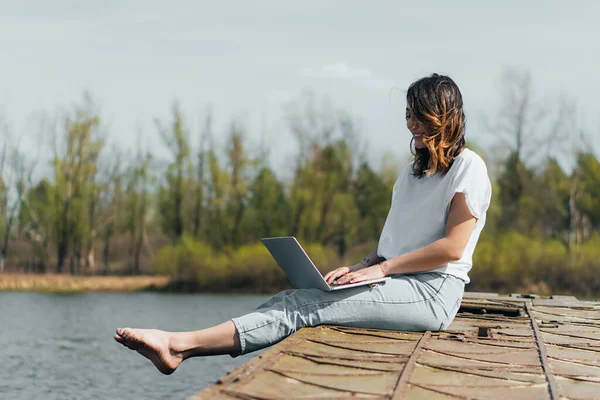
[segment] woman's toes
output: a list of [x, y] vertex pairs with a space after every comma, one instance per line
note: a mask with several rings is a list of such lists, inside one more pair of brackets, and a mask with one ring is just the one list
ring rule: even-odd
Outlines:
[[118, 333], [123, 339], [130, 341], [138, 341], [138, 338], [131, 328], [121, 328]]

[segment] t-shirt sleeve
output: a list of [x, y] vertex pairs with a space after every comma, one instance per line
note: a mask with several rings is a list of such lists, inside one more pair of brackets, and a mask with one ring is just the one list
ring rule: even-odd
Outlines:
[[446, 201], [447, 209], [449, 212], [451, 202], [456, 193], [464, 193], [467, 205], [472, 215], [478, 219], [487, 212], [491, 199], [491, 184], [488, 175], [486, 166], [484, 161], [478, 157], [461, 164], [450, 185], [450, 189], [447, 195]]

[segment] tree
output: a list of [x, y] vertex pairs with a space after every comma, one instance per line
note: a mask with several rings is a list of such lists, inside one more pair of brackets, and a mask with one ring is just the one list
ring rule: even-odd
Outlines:
[[[0, 151], [0, 217], [2, 222], [2, 231], [3, 237], [0, 243], [0, 270], [3, 272], [8, 253], [8, 249], [9, 239], [15, 223], [19, 222], [20, 216], [23, 206], [24, 198], [32, 181], [32, 175], [36, 166], [38, 157], [35, 157], [30, 161], [27, 155], [20, 150], [21, 137], [20, 136], [15, 144], [10, 144], [11, 134], [8, 124], [4, 121], [0, 121], [0, 131], [4, 133], [2, 147]], [[16, 227], [21, 230], [21, 225]]]
[[[338, 224], [334, 222], [339, 220], [334, 214], [341, 212], [335, 203], [340, 194], [349, 192], [355, 166], [363, 156], [358, 139], [359, 134], [357, 124], [351, 116], [346, 113], [334, 110], [328, 102], [317, 108], [314, 97], [310, 93], [298, 101], [288, 105], [286, 116], [292, 133], [296, 139], [300, 149], [294, 172], [294, 179], [290, 188], [289, 203], [291, 211], [291, 234], [298, 234], [311, 241], [318, 241], [323, 244], [342, 243]], [[338, 249], [346, 246], [341, 244]]]
[[206, 146], [208, 141], [212, 141], [212, 116], [210, 112], [208, 112], [205, 119], [204, 128], [200, 140], [199, 150], [197, 156], [195, 189], [194, 210], [194, 214], [193, 235], [197, 238], [201, 238], [201, 233], [203, 229], [205, 204], [206, 200], [205, 187], [207, 185], [205, 168], [206, 166]]
[[134, 274], [140, 274], [140, 258], [146, 235], [150, 184], [151, 184], [150, 168], [152, 161], [152, 157], [150, 153], [143, 154], [140, 150], [134, 163], [130, 168], [127, 175], [125, 212], [125, 227], [130, 236], [129, 255], [130, 272]]
[[248, 186], [248, 168], [250, 161], [244, 147], [243, 138], [243, 134], [236, 124], [232, 123], [229, 136], [229, 140], [226, 152], [228, 162], [230, 182], [230, 186], [228, 199], [226, 207], [230, 222], [229, 224], [230, 228], [229, 240], [231, 245], [235, 247], [241, 244], [240, 229], [246, 207]]
[[56, 217], [55, 224], [57, 255], [57, 271], [62, 273], [67, 255], [71, 252], [71, 274], [75, 273], [75, 266], [79, 267], [84, 240], [89, 236], [90, 232], [88, 208], [88, 202], [95, 189], [93, 187], [97, 169], [98, 159], [104, 145], [104, 140], [100, 134], [100, 118], [90, 95], [85, 92], [82, 105], [76, 107], [73, 114], [64, 118], [63, 129], [64, 147], [60, 145], [57, 137], [54, 138], [54, 159], [53, 163], [56, 186], [55, 195]]
[[348, 192], [353, 174], [352, 161], [349, 149], [345, 141], [343, 139], [334, 143], [327, 145], [315, 155], [313, 171], [316, 171], [317, 179], [319, 187], [317, 188], [319, 197], [318, 201], [319, 209], [318, 223], [315, 232], [315, 236], [321, 243], [326, 244], [336, 237], [339, 232], [335, 232], [335, 228], [327, 225], [329, 215], [341, 211], [338, 207], [334, 207], [337, 194]]
[[360, 221], [357, 233], [357, 241], [360, 243], [377, 240], [380, 234], [391, 203], [391, 188], [385, 184], [381, 176], [371, 169], [367, 163], [363, 163], [358, 170], [352, 186], [353, 199], [357, 209]]
[[35, 265], [35, 257], [39, 257], [39, 272], [46, 272], [49, 264], [49, 248], [52, 238], [51, 233], [53, 229], [55, 221], [55, 217], [54, 213], [55, 207], [53, 203], [55, 196], [54, 192], [57, 188], [45, 178], [35, 185], [31, 186], [24, 197], [19, 218], [19, 224], [28, 235], [30, 239], [32, 248], [31, 261], [31, 265]]
[[533, 96], [533, 90], [531, 76], [529, 72], [517, 69], [506, 69], [502, 75], [501, 84], [503, 95], [497, 126], [493, 129], [505, 138], [505, 143], [511, 151], [504, 165], [504, 170], [499, 179], [499, 188], [503, 205], [501, 223], [502, 228], [507, 229], [518, 223], [520, 216], [521, 199], [524, 194], [527, 176], [530, 172], [523, 161], [532, 158], [528, 148], [531, 144], [535, 145], [540, 140], [534, 133], [540, 130], [546, 111], [535, 104]]
[[565, 173], [555, 159], [550, 158], [547, 162], [540, 176], [536, 179], [534, 189], [536, 207], [534, 213], [531, 217], [539, 223], [541, 232], [544, 236], [562, 240], [566, 240], [569, 227], [569, 202], [570, 180], [569, 176]]
[[582, 151], [577, 154], [577, 163], [572, 175], [572, 180], [576, 182], [570, 200], [572, 202], [570, 211], [572, 215], [573, 225], [571, 229], [572, 235], [571, 242], [582, 243], [583, 239], [589, 237], [592, 229], [600, 230], [600, 161], [597, 159], [592, 151]]
[[309, 92], [300, 98], [286, 105], [286, 117], [290, 131], [298, 143], [298, 150], [289, 197], [290, 215], [290, 230], [292, 235], [300, 235], [311, 240], [315, 240], [312, 226], [315, 215], [311, 211], [311, 207], [315, 207], [313, 190], [316, 186], [315, 173], [311, 165], [314, 155], [319, 152], [323, 144], [329, 142], [335, 130], [335, 113], [328, 102], [318, 110], [314, 94]]
[[[522, 161], [522, 155], [523, 139], [527, 114], [529, 110], [531, 99], [531, 79], [528, 73], [517, 74], [513, 71], [504, 75], [505, 91], [506, 98], [502, 107], [506, 125], [505, 129], [508, 134], [513, 136], [513, 142], [511, 154], [505, 163], [505, 168], [500, 180], [500, 188], [502, 195], [503, 213], [501, 223], [504, 227], [510, 226], [519, 215], [519, 205], [523, 190], [523, 174], [525, 167]], [[509, 109], [504, 107], [510, 105]]]
[[288, 227], [286, 223], [287, 208], [287, 201], [283, 184], [279, 180], [272, 170], [267, 165], [263, 165], [256, 175], [249, 188], [248, 214], [250, 215], [248, 224], [254, 238], [258, 238], [285, 235], [289, 234]]
[[167, 172], [165, 178], [166, 187], [162, 188], [161, 202], [160, 207], [163, 213], [165, 231], [177, 241], [182, 236], [184, 231], [183, 214], [183, 207], [186, 194], [186, 182], [190, 168], [190, 150], [188, 136], [188, 132], [184, 125], [183, 116], [176, 102], [172, 109], [173, 119], [170, 129], [163, 126], [159, 120], [155, 121], [159, 133], [164, 143], [170, 149], [173, 159], [168, 166]]
[[[8, 173], [6, 167], [6, 162], [8, 147], [8, 136], [9, 138], [8, 126], [5, 121], [0, 121], [0, 130], [3, 134], [2, 135], [3, 140], [1, 149], [0, 150], [0, 223], [0, 232], [3, 236], [7, 237], [9, 233], [6, 229], [6, 220], [9, 207], [8, 204], [8, 196], [10, 183], [7, 183], [7, 179]], [[3, 251], [0, 255], [0, 273], [4, 270], [6, 254]]]
[[113, 156], [111, 164], [106, 174], [104, 189], [99, 200], [102, 206], [102, 216], [104, 220], [102, 242], [103, 240], [103, 273], [108, 276], [109, 270], [109, 260], [111, 239], [116, 231], [120, 228], [124, 205], [125, 205], [124, 199], [123, 186], [124, 170], [121, 152], [117, 148], [112, 151]]
[[230, 186], [230, 179], [226, 170], [221, 167], [212, 141], [206, 155], [207, 159], [209, 179], [207, 187], [207, 220], [208, 218], [206, 241], [215, 249], [219, 250], [226, 246], [229, 239], [228, 234], [230, 231], [227, 226], [226, 203]]
[[[11, 155], [9, 158], [10, 168], [12, 172], [7, 180], [0, 185], [0, 190], [3, 190], [2, 200], [3, 204], [2, 208], [5, 213], [4, 218], [5, 222], [4, 227], [4, 237], [1, 243], [0, 256], [0, 271], [4, 270], [5, 261], [7, 257], [9, 238], [14, 224], [18, 219], [26, 189], [26, 185], [31, 179], [31, 175], [33, 168], [28, 167], [25, 156], [19, 152], [18, 147], [11, 151]], [[11, 200], [11, 193], [13, 198]]]
[[55, 229], [57, 236], [57, 272], [62, 272], [67, 255], [71, 249], [71, 274], [75, 273], [75, 266], [79, 267], [82, 249], [85, 240], [90, 234], [88, 203], [94, 194], [94, 180], [96, 175], [98, 158], [104, 145], [104, 140], [100, 134], [100, 118], [90, 95], [85, 92], [82, 105], [77, 107], [72, 115], [64, 118], [63, 132], [64, 146], [62, 152], [59, 148], [57, 137], [54, 142], [54, 173], [57, 189], [55, 193], [56, 214]]

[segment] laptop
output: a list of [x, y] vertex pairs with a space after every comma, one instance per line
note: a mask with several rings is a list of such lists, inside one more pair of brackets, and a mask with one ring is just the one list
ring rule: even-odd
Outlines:
[[260, 241], [264, 244], [292, 284], [297, 289], [305, 289], [316, 288], [325, 291], [341, 290], [381, 282], [391, 278], [387, 277], [352, 284], [338, 285], [329, 285], [294, 236], [265, 238]]

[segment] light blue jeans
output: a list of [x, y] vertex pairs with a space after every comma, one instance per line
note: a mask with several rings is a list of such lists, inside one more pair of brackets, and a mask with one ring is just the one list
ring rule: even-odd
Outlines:
[[428, 272], [408, 275], [392, 275], [392, 279], [377, 284], [330, 292], [325, 292], [318, 289], [306, 289], [288, 290], [281, 292], [262, 304], [253, 312], [232, 320], [239, 334], [241, 349], [240, 353], [233, 356], [249, 353], [272, 345], [284, 339], [302, 327], [312, 327], [325, 324], [376, 329], [411, 331], [436, 331], [445, 329], [453, 320], [460, 306], [464, 290], [464, 281], [453, 276], [436, 272]]

